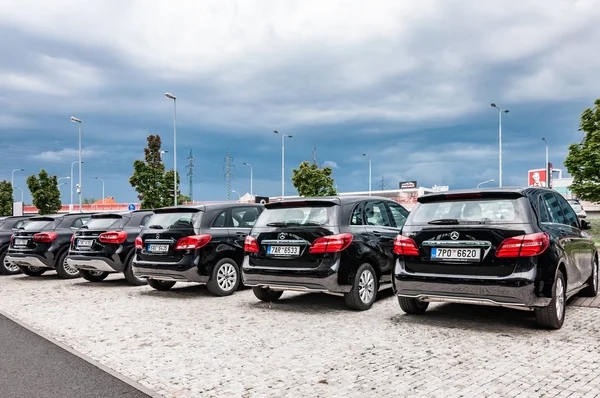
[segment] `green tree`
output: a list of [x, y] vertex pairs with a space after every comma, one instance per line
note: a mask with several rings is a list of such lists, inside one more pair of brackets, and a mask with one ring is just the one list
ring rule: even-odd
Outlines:
[[85, 204], [92, 204], [97, 200], [93, 197], [89, 197], [91, 198], [84, 198], [82, 203]]
[[50, 176], [43, 168], [40, 172], [38, 177], [34, 174], [28, 177], [26, 181], [28, 187], [31, 193], [33, 200], [33, 204], [38, 210], [38, 215], [55, 214], [61, 209], [60, 191], [58, 187], [57, 176]]
[[13, 188], [11, 182], [5, 180], [0, 182], [0, 216], [11, 216], [13, 209]]
[[303, 161], [298, 168], [293, 170], [292, 182], [294, 186], [298, 191], [298, 195], [306, 197], [327, 196], [336, 195], [337, 191], [334, 187], [334, 179], [331, 177], [332, 169], [328, 167], [320, 168], [316, 164], [312, 164], [307, 161]]
[[584, 111], [581, 116], [580, 129], [584, 132], [585, 136], [581, 142], [569, 145], [569, 153], [564, 162], [564, 164], [568, 171], [573, 177], [573, 183], [569, 188], [581, 199], [593, 202], [600, 202], [600, 99], [596, 99], [594, 109], [589, 108]]
[[[164, 201], [163, 202], [163, 206], [165, 207], [174, 205], [173, 197], [174, 179], [174, 170], [168, 170], [165, 174], [163, 181], [163, 189], [162, 187]], [[177, 201], [179, 205], [183, 204], [186, 201], [190, 201], [189, 197], [181, 194], [180, 176], [178, 171], [177, 175], [178, 197]]]
[[159, 135], [149, 135], [147, 138], [147, 146], [144, 148], [145, 160], [135, 160], [133, 164], [134, 173], [129, 180], [130, 184], [136, 191], [141, 202], [141, 208], [146, 209], [161, 208], [165, 200], [164, 188], [165, 168], [161, 158], [161, 140]]

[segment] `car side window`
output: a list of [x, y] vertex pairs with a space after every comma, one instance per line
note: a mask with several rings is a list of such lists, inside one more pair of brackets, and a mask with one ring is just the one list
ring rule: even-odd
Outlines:
[[257, 207], [242, 207], [238, 208], [232, 208], [231, 213], [233, 227], [244, 228], [252, 228], [256, 221], [258, 217], [259, 213]]
[[389, 207], [396, 226], [398, 228], [402, 228], [405, 223], [408, 216], [408, 211], [406, 210], [401, 206], [395, 203], [388, 203], [388, 207]]
[[354, 208], [352, 212], [350, 221], [350, 225], [357, 226], [359, 226], [364, 225], [363, 218], [363, 203], [358, 203]]
[[213, 222], [212, 227], [221, 228], [226, 227], [226, 212], [228, 211], [222, 211], [215, 219]]
[[578, 218], [575, 212], [571, 206], [562, 196], [555, 194], [565, 216], [566, 224], [574, 227], [579, 229], [579, 223]]
[[145, 226], [148, 221], [152, 215], [151, 214], [147, 214], [149, 215], [144, 216], [140, 222], [140, 227], [141, 227]]
[[18, 229], [22, 227], [25, 223], [25, 221], [23, 220], [19, 220], [21, 221], [16, 222], [12, 228], [14, 229]]
[[568, 225], [557, 198], [554, 194], [550, 193], [546, 193], [543, 197], [545, 206], [547, 210], [550, 217], [550, 221], [553, 223], [562, 224]]
[[365, 211], [364, 213], [365, 217], [366, 225], [377, 226], [390, 227], [392, 226], [384, 203], [380, 201], [378, 202], [372, 201], [374, 202], [367, 202], [365, 206]]
[[548, 223], [551, 221], [550, 220], [545, 202], [541, 196], [539, 196], [537, 200], [537, 209], [539, 217], [539, 221], [542, 223]]

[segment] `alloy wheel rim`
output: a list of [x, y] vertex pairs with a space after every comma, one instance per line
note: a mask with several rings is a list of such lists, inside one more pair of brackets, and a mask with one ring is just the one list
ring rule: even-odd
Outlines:
[[90, 274], [93, 276], [99, 276], [103, 275], [103, 271], [90, 271]]
[[558, 279], [557, 281], [555, 294], [556, 294], [556, 301], [555, 305], [557, 314], [558, 315], [560, 319], [562, 319], [564, 308], [564, 288], [562, 279]]
[[65, 259], [65, 260], [63, 263], [63, 268], [66, 273], [70, 275], [75, 275], [79, 273], [79, 270], [70, 266]]
[[369, 270], [364, 270], [361, 274], [359, 280], [359, 296], [361, 300], [365, 304], [370, 302], [374, 295], [374, 286], [375, 286], [373, 274]]
[[4, 266], [8, 271], [15, 272], [19, 270], [19, 268], [17, 265], [13, 264], [10, 262], [5, 258], [3, 262], [4, 264]]
[[217, 274], [217, 283], [222, 290], [228, 291], [234, 288], [237, 278], [237, 273], [234, 266], [229, 263], [225, 263], [218, 269]]
[[31, 266], [29, 267], [28, 267], [30, 271], [35, 272], [39, 271], [41, 268], [39, 267]]

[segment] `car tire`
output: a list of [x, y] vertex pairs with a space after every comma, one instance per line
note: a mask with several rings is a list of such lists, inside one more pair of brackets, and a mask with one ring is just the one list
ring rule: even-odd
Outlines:
[[580, 296], [587, 297], [596, 297], [598, 293], [599, 279], [598, 281], [599, 275], [599, 266], [597, 258], [594, 258], [592, 265], [592, 272], [589, 279], [585, 282], [589, 285], [580, 292]]
[[84, 279], [91, 282], [99, 282], [104, 280], [109, 274], [108, 272], [98, 271], [80, 270], [80, 276]]
[[21, 273], [21, 271], [18, 266], [14, 265], [13, 265], [6, 260], [6, 256], [7, 252], [5, 249], [0, 255], [0, 274], [5, 275], [13, 275]]
[[238, 289], [240, 282], [240, 272], [239, 267], [234, 260], [227, 258], [223, 258], [214, 266], [209, 280], [207, 284], [208, 291], [217, 296], [226, 296], [231, 295]]
[[284, 291], [280, 291], [272, 290], [269, 288], [257, 287], [253, 287], [252, 289], [254, 294], [259, 300], [269, 302], [277, 301], [282, 295]]
[[398, 301], [399, 305], [403, 312], [410, 315], [420, 315], [426, 312], [427, 308], [428, 310], [429, 303], [415, 298], [406, 297], [398, 296]]
[[48, 269], [44, 268], [34, 267], [19, 266], [20, 271], [25, 275], [34, 277], [36, 276], [40, 276], [45, 273]]
[[173, 281], [167, 281], [152, 279], [148, 279], [147, 281], [149, 286], [150, 286], [156, 290], [162, 291], [166, 291], [171, 289], [175, 284], [177, 282]]
[[540, 326], [546, 329], [560, 329], [562, 326], [564, 321], [566, 309], [566, 286], [564, 277], [561, 271], [558, 271], [557, 274], [552, 291], [552, 300], [548, 306], [541, 308], [536, 308], [534, 312], [537, 321]]
[[140, 278], [136, 277], [133, 271], [133, 256], [134, 255], [130, 256], [125, 267], [124, 274], [126, 280], [132, 285], [137, 286], [141, 286], [149, 284], [146, 278]]
[[346, 305], [351, 309], [363, 311], [370, 309], [376, 300], [378, 289], [378, 278], [376, 273], [371, 265], [366, 263], [359, 267], [355, 275], [350, 292], [344, 294]]
[[68, 265], [66, 261], [67, 255], [67, 251], [64, 251], [60, 256], [59, 254], [58, 260], [55, 266], [56, 271], [61, 278], [66, 279], [72, 279], [81, 277], [80, 271], [75, 268]]

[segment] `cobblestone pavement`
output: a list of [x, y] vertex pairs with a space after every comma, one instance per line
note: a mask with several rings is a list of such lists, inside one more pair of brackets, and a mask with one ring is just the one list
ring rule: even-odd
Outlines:
[[425, 316], [404, 316], [391, 292], [384, 295], [369, 312], [346, 311], [343, 298], [319, 294], [285, 293], [280, 302], [268, 304], [257, 301], [250, 290], [243, 290], [230, 297], [212, 297], [203, 286], [182, 284], [167, 292], [159, 292], [147, 287], [131, 287], [118, 275], [96, 284], [81, 280], [62, 280], [50, 273], [36, 278], [20, 275], [0, 278], [0, 310], [45, 333], [166, 397], [282, 397], [286, 396], [361, 397], [387, 396], [398, 397], [514, 397], [589, 397], [600, 396], [600, 309], [569, 306], [565, 324], [560, 331], [539, 331], [532, 313], [505, 309], [444, 304], [432, 306]]

